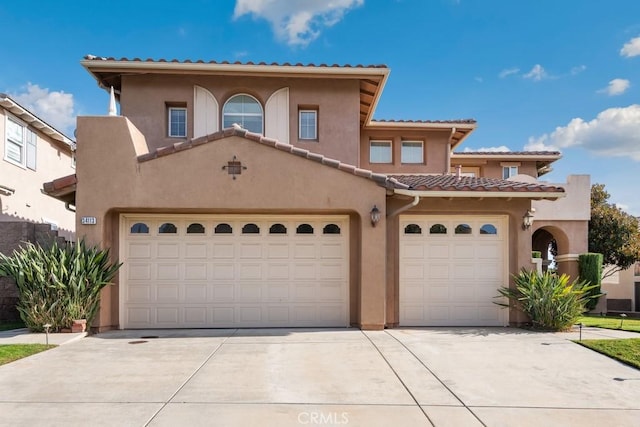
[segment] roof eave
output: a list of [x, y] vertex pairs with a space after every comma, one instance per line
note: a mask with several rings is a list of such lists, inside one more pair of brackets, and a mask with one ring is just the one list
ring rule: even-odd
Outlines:
[[398, 189], [394, 189], [394, 194], [414, 197], [429, 198], [512, 198], [539, 199], [553, 200], [567, 196], [564, 192], [541, 192], [519, 191], [476, 191], [454, 190], [420, 190]]

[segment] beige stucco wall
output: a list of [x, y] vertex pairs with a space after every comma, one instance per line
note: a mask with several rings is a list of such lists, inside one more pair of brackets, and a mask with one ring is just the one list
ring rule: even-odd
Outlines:
[[[389, 130], [363, 129], [360, 138], [360, 167], [380, 173], [413, 174], [431, 173], [439, 174], [448, 172], [448, 158], [450, 130], [412, 130], [399, 128]], [[403, 140], [423, 141], [424, 164], [402, 164], [401, 159], [401, 144]], [[392, 164], [370, 163], [370, 140], [383, 140], [392, 142]]]
[[0, 185], [14, 189], [15, 193], [11, 195], [0, 195], [0, 221], [8, 221], [25, 220], [36, 223], [51, 222], [57, 223], [60, 235], [72, 240], [75, 227], [75, 218], [74, 213], [66, 209], [64, 203], [42, 193], [43, 183], [51, 181], [62, 176], [73, 174], [75, 170], [72, 166], [71, 153], [70, 149], [64, 149], [60, 143], [54, 142], [51, 138], [34, 128], [30, 127], [37, 135], [37, 162], [35, 171], [15, 164], [5, 160], [5, 150], [6, 138], [5, 129], [7, 112], [0, 107]]
[[618, 272], [613, 275], [603, 279], [602, 286], [602, 291], [607, 293], [607, 299], [626, 299], [631, 300], [631, 305], [632, 309], [635, 309], [637, 303], [635, 300], [635, 284], [640, 282], [640, 274], [636, 275], [636, 272], [640, 273], [640, 269], [636, 270], [636, 266], [634, 265], [629, 268]]
[[[179, 142], [185, 138], [168, 138], [167, 133], [167, 116], [166, 103], [183, 104], [187, 109], [187, 139], [193, 138], [193, 120], [194, 84], [209, 90], [216, 99], [220, 108], [219, 122], [222, 127], [222, 111], [224, 104], [231, 96], [241, 93], [246, 93], [258, 99], [264, 108], [266, 102], [273, 93], [284, 87], [289, 87], [289, 120], [290, 136], [289, 143], [357, 166], [360, 147], [352, 142], [358, 140], [360, 131], [359, 118], [359, 80], [351, 79], [260, 77], [207, 76], [181, 75], [168, 76], [160, 75], [122, 75], [122, 94], [120, 100], [121, 114], [127, 117], [145, 136], [150, 148], [156, 148]], [[313, 107], [318, 109], [318, 141], [298, 141], [298, 107]]]
[[[401, 215], [424, 215], [429, 214], [450, 215], [482, 215], [508, 215], [509, 233], [508, 249], [509, 257], [508, 264], [509, 276], [518, 272], [522, 267], [531, 268], [531, 230], [522, 230], [522, 215], [530, 206], [530, 199], [478, 199], [456, 198], [452, 199], [436, 198], [423, 198], [417, 206], [401, 213]], [[387, 260], [387, 320], [390, 325], [398, 325], [399, 319], [399, 215], [387, 218], [387, 237], [389, 252]], [[388, 212], [393, 212], [412, 201], [406, 198], [390, 198], [387, 203]], [[510, 323], [515, 324], [526, 322], [526, 317], [520, 312], [514, 309], [510, 309], [509, 316]], [[513, 281], [510, 276], [509, 283], [513, 287]]]
[[[350, 253], [351, 257], [350, 294], [351, 322], [364, 328], [381, 329], [385, 321], [385, 261], [386, 255], [384, 218], [378, 227], [372, 227], [368, 218], [373, 205], [384, 206], [387, 191], [370, 180], [236, 136], [215, 141], [163, 157], [139, 163], [136, 156], [147, 151], [144, 137], [126, 117], [78, 117], [78, 144], [77, 235], [111, 248], [114, 256], [118, 258], [119, 232], [118, 218], [121, 212], [203, 213], [346, 214], [350, 216]], [[95, 326], [105, 329], [118, 326], [118, 284], [103, 291], [101, 310]], [[235, 156], [247, 168], [235, 181], [222, 167]], [[83, 216], [97, 217], [97, 225], [83, 225], [79, 222]], [[358, 191], [344, 190], [357, 187]]]
[[574, 221], [588, 221], [590, 218], [590, 204], [591, 184], [590, 175], [568, 175], [566, 183], [554, 183], [550, 185], [562, 186], [565, 190], [565, 197], [559, 199], [555, 201], [539, 200], [541, 201], [533, 201], [532, 207], [536, 209], [534, 216], [534, 221], [549, 221], [553, 220]]
[[499, 179], [503, 179], [503, 165], [511, 165], [518, 166], [518, 173], [524, 175], [528, 175], [537, 179], [538, 174], [537, 169], [536, 162], [529, 160], [503, 160], [467, 159], [463, 157], [459, 157], [451, 159], [451, 169], [455, 171], [455, 167], [459, 165], [465, 167], [475, 167], [479, 168], [479, 176], [488, 178]]

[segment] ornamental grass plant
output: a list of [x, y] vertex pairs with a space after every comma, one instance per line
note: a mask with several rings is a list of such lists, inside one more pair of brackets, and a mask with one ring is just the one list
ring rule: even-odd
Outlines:
[[[506, 297], [509, 301], [528, 315], [531, 319], [532, 327], [538, 329], [560, 331], [569, 329], [586, 310], [586, 304], [593, 297], [589, 293], [593, 287], [585, 282], [576, 280], [570, 283], [570, 277], [564, 274], [559, 276], [551, 271], [540, 274], [536, 271], [528, 271], [524, 269], [514, 276], [515, 288], [503, 287], [498, 290], [500, 297]], [[509, 308], [509, 303], [500, 303], [499, 305]]]
[[10, 256], [0, 255], [0, 275], [12, 278], [16, 283], [19, 294], [18, 310], [23, 321], [30, 330], [39, 332], [43, 331], [45, 323], [51, 325], [50, 330], [55, 331], [71, 327], [73, 320], [86, 319], [87, 324], [91, 324], [99, 308], [100, 291], [111, 282], [121, 265], [117, 262], [111, 263], [108, 249], [87, 246], [83, 240], [75, 244], [61, 244], [54, 240], [49, 246], [45, 247], [27, 242]]

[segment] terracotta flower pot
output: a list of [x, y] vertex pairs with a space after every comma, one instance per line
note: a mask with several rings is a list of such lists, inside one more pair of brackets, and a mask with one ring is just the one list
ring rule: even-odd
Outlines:
[[71, 330], [72, 333], [85, 332], [86, 330], [86, 319], [79, 319], [77, 320], [73, 320]]

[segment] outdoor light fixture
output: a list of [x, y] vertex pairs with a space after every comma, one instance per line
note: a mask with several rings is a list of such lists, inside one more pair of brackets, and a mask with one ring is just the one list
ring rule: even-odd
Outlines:
[[378, 222], [379, 222], [381, 217], [381, 213], [379, 209], [378, 209], [376, 205], [374, 205], [374, 206], [370, 212], [371, 222], [372, 226], [375, 227]]
[[523, 226], [522, 224], [523, 230], [528, 230], [531, 226], [532, 224], [533, 214], [531, 210], [527, 210], [524, 216], [523, 217]]

